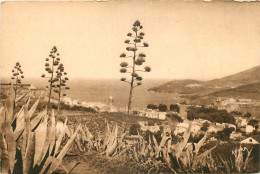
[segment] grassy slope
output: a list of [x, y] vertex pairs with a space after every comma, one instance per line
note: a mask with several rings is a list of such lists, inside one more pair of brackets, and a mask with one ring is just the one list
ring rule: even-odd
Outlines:
[[211, 96], [224, 97], [242, 98], [245, 98], [259, 100], [260, 98], [260, 83], [253, 83], [255, 84], [251, 84], [240, 86], [235, 88], [229, 89], [224, 90], [210, 94]]

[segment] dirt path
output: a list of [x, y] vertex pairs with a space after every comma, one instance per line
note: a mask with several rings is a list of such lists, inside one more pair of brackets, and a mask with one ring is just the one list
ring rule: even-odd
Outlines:
[[81, 163], [74, 169], [72, 173], [77, 174], [120, 174], [124, 174], [133, 173], [131, 168], [129, 170], [130, 165], [128, 165], [126, 161], [123, 158], [117, 159], [104, 156], [98, 153], [83, 153], [79, 155], [81, 156], [66, 157], [63, 162], [62, 164], [69, 170], [74, 166], [76, 162], [80, 161]]

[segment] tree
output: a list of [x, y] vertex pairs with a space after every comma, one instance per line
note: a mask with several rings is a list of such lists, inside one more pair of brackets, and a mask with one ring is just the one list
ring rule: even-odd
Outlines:
[[170, 106], [170, 110], [173, 111], [178, 112], [179, 114], [180, 107], [176, 104], [171, 104]]
[[175, 114], [167, 114], [166, 116], [176, 120], [180, 123], [184, 122], [183, 121], [183, 119], [179, 116]]
[[48, 107], [50, 106], [51, 93], [52, 95], [53, 88], [56, 88], [55, 83], [59, 81], [59, 79], [55, 77], [54, 78], [54, 73], [56, 70], [59, 64], [60, 58], [57, 56], [59, 56], [59, 52], [58, 54], [57, 49], [55, 45], [50, 52], [49, 56], [50, 57], [45, 59], [46, 63], [45, 64], [45, 71], [51, 76], [47, 77], [45, 74], [42, 74], [42, 78], [48, 78], [49, 86], [46, 86], [46, 88], [49, 88], [49, 92], [47, 108]]
[[21, 84], [21, 82], [22, 84], [21, 79], [24, 78], [23, 72], [21, 68], [21, 64], [18, 62], [16, 62], [16, 64], [13, 70], [12, 69], [13, 76], [10, 78], [13, 80], [15, 80], [15, 85], [14, 92], [15, 94], [14, 99], [15, 97], [14, 104], [14, 111], [15, 109], [15, 103], [16, 105], [15, 101], [17, 96], [18, 84], [22, 85]]
[[138, 124], [134, 124], [130, 126], [129, 133], [131, 135], [138, 135], [138, 131], [140, 130], [141, 126]]
[[163, 104], [160, 104], [158, 108], [160, 112], [166, 112], [167, 110], [167, 105]]
[[204, 122], [201, 128], [202, 131], [207, 131], [209, 126], [210, 126], [209, 122]]
[[187, 111], [187, 119], [191, 120], [195, 119], [199, 119], [199, 118], [207, 120], [211, 122], [224, 123], [229, 123], [234, 124], [235, 122], [235, 121], [234, 117], [225, 110], [218, 110], [214, 108], [210, 108], [196, 107], [189, 107]]
[[[67, 74], [68, 73], [64, 72], [64, 68], [63, 64], [59, 64], [59, 65], [56, 71], [56, 76], [55, 80], [57, 81], [58, 79], [58, 83], [54, 88], [54, 92], [58, 94], [58, 113], [60, 113], [60, 105], [61, 99], [62, 89], [64, 88], [65, 90], [69, 90], [70, 88], [66, 86], [66, 81], [70, 80], [67, 78], [69, 77], [63, 77], [67, 75]], [[65, 92], [64, 94], [63, 92], [63, 96], [66, 96]]]
[[159, 108], [155, 105], [153, 104], [148, 104], [147, 107], [147, 109], [157, 109]]
[[216, 138], [221, 140], [224, 141], [229, 139], [230, 135], [233, 131], [234, 131], [236, 130], [232, 127], [228, 128], [229, 127], [226, 127], [222, 130], [217, 132], [216, 137]]
[[128, 57], [126, 53], [122, 53], [121, 52], [120, 57], [125, 59], [130, 58], [130, 66], [128, 62], [123, 62], [119, 65], [121, 66], [120, 72], [123, 73], [130, 73], [131, 76], [129, 81], [126, 80], [126, 77], [122, 77], [120, 81], [128, 83], [130, 84], [130, 88], [128, 106], [128, 115], [129, 113], [131, 108], [133, 89], [143, 84], [141, 81], [144, 79], [136, 72], [150, 72], [151, 68], [147, 66], [144, 67], [144, 70], [138, 69], [137, 70], [137, 66], [140, 67], [145, 61], [146, 54], [145, 54], [141, 52], [138, 53], [140, 47], [149, 47], [148, 43], [142, 41], [144, 38], [145, 33], [141, 32], [140, 29], [141, 31], [143, 27], [141, 24], [139, 20], [135, 21], [132, 29], [133, 33], [128, 33], [127, 36], [131, 39], [126, 39], [125, 42], [128, 46], [126, 48], [127, 51], [131, 53]]

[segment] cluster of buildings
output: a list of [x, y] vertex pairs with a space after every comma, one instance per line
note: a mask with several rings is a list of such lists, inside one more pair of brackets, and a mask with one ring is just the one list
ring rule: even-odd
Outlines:
[[139, 109], [135, 109], [133, 112], [134, 114], [139, 116], [144, 117], [155, 119], [164, 120], [166, 119], [167, 112], [161, 112], [157, 109], [149, 109], [143, 110]]
[[204, 123], [206, 122], [210, 125], [209, 126], [207, 130], [208, 133], [215, 133], [222, 130], [226, 127], [231, 128], [229, 127], [233, 127], [236, 131], [236, 126], [232, 124], [225, 123], [219, 124], [221, 123], [211, 123], [210, 121], [201, 119], [196, 119], [198, 120], [194, 120], [191, 122], [187, 120], [184, 120], [184, 122], [177, 124], [176, 128], [174, 132], [175, 135], [181, 134], [185, 132], [189, 127], [190, 122], [191, 124], [191, 134], [195, 135], [198, 134], [202, 133], [201, 129]]
[[216, 101], [214, 102], [213, 107], [214, 107], [220, 110], [227, 110], [228, 112], [235, 111], [241, 107], [246, 107], [258, 105], [259, 107], [260, 105], [259, 101], [254, 100], [250, 99], [240, 99], [230, 98], [222, 97], [218, 97]]
[[113, 106], [113, 97], [111, 96], [110, 95], [109, 102], [110, 103], [106, 104], [99, 102], [86, 102], [84, 101], [82, 102], [78, 100], [72, 100], [71, 98], [67, 97], [63, 97], [62, 100], [63, 103], [71, 107], [76, 106], [84, 107], [88, 108], [92, 108], [96, 110], [98, 112], [118, 112], [118, 110], [117, 108]]

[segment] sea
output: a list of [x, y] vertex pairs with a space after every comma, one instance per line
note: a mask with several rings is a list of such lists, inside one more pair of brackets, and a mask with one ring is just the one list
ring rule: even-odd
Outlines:
[[[71, 90], [66, 90], [66, 95], [73, 100], [78, 100], [82, 102], [99, 102], [103, 103], [108, 104], [110, 96], [114, 97], [113, 98], [113, 105], [118, 108], [126, 108], [128, 103], [129, 93], [129, 89], [130, 85], [126, 83], [122, 82], [118, 79], [93, 79], [75, 78], [71, 78], [67, 83]], [[132, 104], [132, 108], [145, 108], [149, 104], [154, 104], [158, 105], [161, 104], [165, 104], [170, 105], [179, 102], [176, 98], [176, 94], [168, 93], [157, 93], [147, 90], [152, 87], [158, 86], [171, 80], [163, 79], [143, 79], [143, 85], [134, 88], [133, 93]], [[37, 78], [28, 78], [24, 79], [22, 83], [31, 84], [38, 88], [45, 88], [46, 84], [48, 86], [47, 79]], [[5, 79], [1, 79], [1, 83], [8, 83], [12, 80]]]

